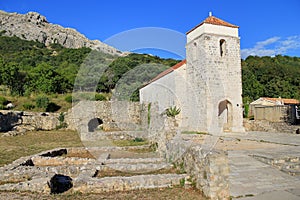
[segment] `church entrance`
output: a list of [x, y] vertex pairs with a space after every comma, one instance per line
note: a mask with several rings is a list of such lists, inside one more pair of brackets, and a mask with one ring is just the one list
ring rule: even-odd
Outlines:
[[230, 132], [232, 127], [232, 119], [233, 121], [232, 112], [232, 105], [228, 100], [224, 100], [220, 102], [218, 107], [219, 109], [218, 115], [219, 125], [221, 127], [223, 127], [223, 131], [226, 132]]

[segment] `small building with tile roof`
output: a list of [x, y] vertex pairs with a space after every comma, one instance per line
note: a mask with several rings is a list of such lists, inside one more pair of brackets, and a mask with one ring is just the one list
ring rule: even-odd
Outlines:
[[292, 105], [298, 105], [300, 104], [299, 100], [295, 99], [281, 98], [282, 97], [276, 98], [264, 97], [260, 97], [260, 98], [250, 103], [249, 112], [249, 116], [255, 115], [254, 114], [255, 107], [270, 106], [275, 106]]

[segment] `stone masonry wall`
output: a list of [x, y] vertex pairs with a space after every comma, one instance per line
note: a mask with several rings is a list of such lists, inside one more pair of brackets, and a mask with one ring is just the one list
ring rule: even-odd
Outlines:
[[8, 135], [16, 135], [21, 134], [29, 130], [54, 130], [60, 123], [58, 119], [59, 115], [59, 113], [48, 113], [32, 112], [28, 112], [12, 111], [2, 110], [0, 115], [0, 131], [3, 132], [9, 132]]
[[[229, 199], [229, 173], [228, 156], [225, 152], [207, 149], [200, 144], [196, 144], [191, 141], [187, 141], [182, 139], [180, 130], [178, 128], [178, 124], [176, 118], [168, 117], [164, 115], [151, 115], [151, 120], [154, 124], [150, 123], [148, 131], [149, 131], [150, 139], [151, 143], [156, 142], [160, 156], [170, 163], [174, 163], [181, 168], [180, 170], [184, 171], [191, 176], [189, 181], [204, 193], [204, 195], [212, 199]], [[157, 120], [161, 122], [159, 127], [156, 123]], [[152, 109], [152, 112], [156, 110], [154, 105]]]
[[189, 142], [180, 141], [175, 139], [167, 144], [167, 150], [166, 159], [177, 164], [179, 166], [183, 167], [184, 171], [191, 176], [191, 181], [195, 183], [196, 188], [200, 189], [206, 197], [213, 199], [229, 199], [229, 173], [228, 156], [225, 152], [221, 151], [210, 150], [204, 149], [199, 145], [193, 145]]
[[104, 131], [131, 131], [142, 130], [146, 126], [147, 120], [147, 114], [144, 113], [148, 111], [147, 110], [146, 106], [139, 103], [132, 102], [118, 101], [81, 101], [70, 109], [65, 117], [66, 122], [68, 125], [68, 129], [81, 131], [79, 133], [88, 133], [88, 126], [89, 122], [93, 119], [99, 119], [103, 122], [102, 127]]

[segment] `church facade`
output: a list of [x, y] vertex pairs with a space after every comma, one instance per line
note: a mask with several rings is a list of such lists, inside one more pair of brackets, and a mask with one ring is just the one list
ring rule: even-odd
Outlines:
[[213, 133], [226, 131], [231, 132], [243, 132], [243, 116], [242, 93], [241, 70], [240, 41], [238, 33], [238, 26], [231, 24], [213, 16], [210, 16], [201, 23], [187, 33], [186, 55], [186, 59], [160, 74], [140, 90], [140, 103], [157, 103], [159, 108], [159, 112], [162, 112], [168, 108], [175, 106], [181, 109], [178, 119], [181, 130], [197, 131]]

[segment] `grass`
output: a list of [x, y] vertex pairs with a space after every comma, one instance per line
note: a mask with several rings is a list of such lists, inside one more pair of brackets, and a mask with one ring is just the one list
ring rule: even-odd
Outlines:
[[[36, 98], [40, 95], [30, 95], [29, 97], [23, 96], [8, 96], [0, 95], [0, 96], [4, 96], [8, 101], [12, 102], [13, 105], [15, 105], [15, 107], [13, 110], [25, 111], [29, 111], [44, 112], [45, 110], [41, 108], [37, 108], [36, 103]], [[65, 101], [65, 97], [72, 94], [55, 94], [51, 95], [44, 95], [49, 98], [50, 102], [52, 102], [61, 107], [57, 112], [65, 112], [72, 107], [72, 103], [69, 103]], [[36, 107], [30, 110], [26, 110], [23, 105], [25, 105], [26, 104], [30, 104], [35, 106]]]
[[83, 146], [79, 137], [79, 133], [72, 131], [62, 131], [59, 130], [55, 131], [39, 131], [29, 132], [25, 135], [23, 135], [12, 137], [0, 137], [0, 166], [10, 163], [15, 160], [21, 157], [30, 155], [38, 153], [42, 151], [48, 150], [60, 147], [81, 147]]
[[107, 169], [100, 171], [99, 170], [95, 176], [95, 177], [100, 178], [106, 177], [123, 176], [129, 176], [142, 175], [159, 174], [168, 174], [172, 173], [176, 174], [180, 174], [180, 173], [177, 169], [173, 168], [169, 168], [171, 169], [163, 169], [146, 172], [126, 172], [113, 169]]
[[22, 192], [13, 191], [11, 192], [0, 192], [0, 196], [4, 199], [25, 199], [56, 200], [67, 200], [71, 199], [76, 200], [96, 200], [100, 199], [111, 200], [128, 200], [137, 199], [150, 200], [155, 199], [164, 200], [168, 200], [172, 199], [177, 200], [207, 200], [207, 198], [203, 197], [199, 191], [192, 189], [184, 189], [183, 187], [177, 186], [179, 187], [151, 189], [138, 190], [119, 192], [112, 192], [96, 194], [84, 194], [77, 192], [69, 192], [62, 194], [58, 194], [54, 195], [38, 193]]
[[[179, 186], [177, 187], [167, 188], [151, 189], [117, 192], [113, 192], [97, 194], [83, 194], [71, 191], [63, 194], [55, 195], [28, 192], [12, 191], [0, 191], [0, 195], [2, 199], [39, 199], [66, 200], [70, 199], [79, 200], [94, 200], [98, 199], [117, 200], [121, 200], [142, 199], [146, 200], [157, 199], [165, 200], [172, 199], [188, 200], [192, 199], [199, 200], [206, 200], [199, 191], [192, 189], [186, 189]], [[0, 137], [0, 166], [7, 164], [21, 157], [30, 155], [55, 148], [62, 147], [81, 147], [83, 146], [80, 140], [78, 133], [73, 131], [63, 131], [58, 130], [54, 131], [43, 131], [29, 132], [25, 135], [13, 137]], [[127, 144], [143, 145], [147, 143], [146, 141], [140, 142], [127, 141]], [[2, 182], [1, 184], [12, 182], [23, 181], [21, 180], [7, 180], [7, 182]], [[171, 171], [158, 171], [154, 173], [165, 173]], [[111, 172], [115, 174], [119, 172]], [[22, 178], [26, 180], [26, 177]]]
[[139, 140], [133, 139], [135, 140], [115, 140], [114, 139], [113, 144], [120, 147], [135, 146], [140, 146], [149, 144], [148, 141], [144, 140]]
[[193, 134], [206, 135], [207, 133], [206, 132], [202, 132], [190, 131], [183, 131], [182, 134]]

